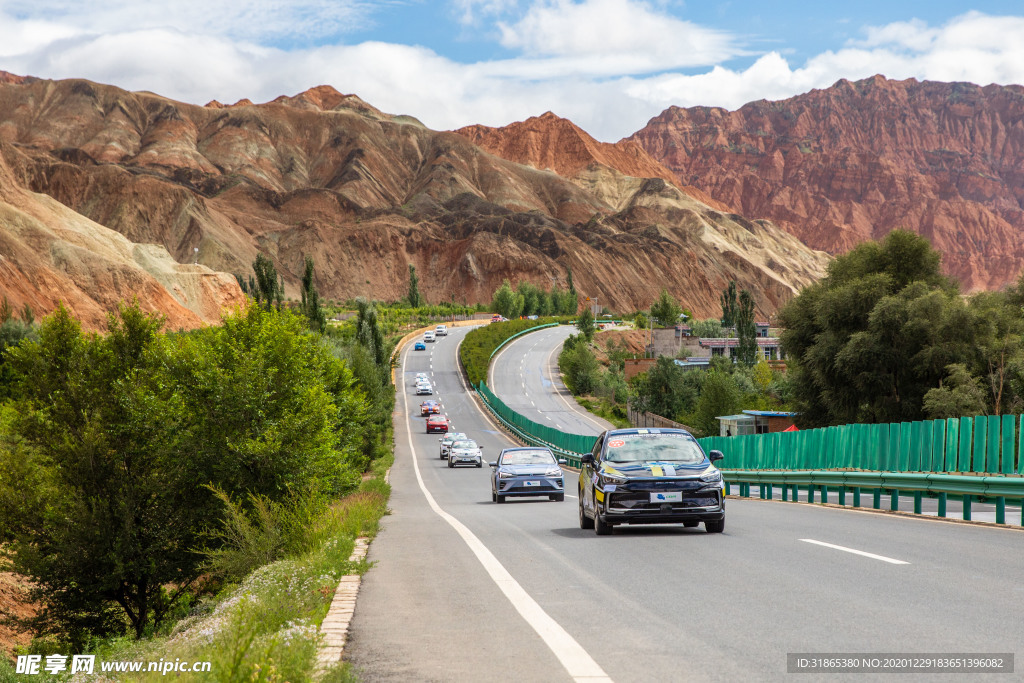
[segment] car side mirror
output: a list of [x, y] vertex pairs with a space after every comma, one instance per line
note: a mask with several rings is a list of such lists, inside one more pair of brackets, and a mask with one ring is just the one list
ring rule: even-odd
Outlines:
[[497, 466], [497, 462], [490, 462], [489, 461], [488, 466], [492, 468], [496, 468]]
[[709, 460], [712, 462], [723, 459], [725, 455], [719, 450], [711, 450], [709, 454]]
[[582, 464], [591, 464], [594, 462], [594, 458], [592, 454], [583, 454], [580, 459]]
[[566, 465], [568, 461], [566, 460], [568, 459], [561, 458], [557, 460], [560, 465]]

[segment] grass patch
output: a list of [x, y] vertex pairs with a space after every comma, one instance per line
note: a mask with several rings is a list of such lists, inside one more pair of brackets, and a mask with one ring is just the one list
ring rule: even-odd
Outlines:
[[[141, 641], [126, 637], [94, 643], [87, 653], [96, 655], [96, 673], [103, 661], [184, 662], [211, 661], [210, 673], [177, 675], [179, 679], [231, 683], [295, 683], [314, 680], [320, 623], [326, 614], [342, 575], [365, 572], [369, 566], [366, 562], [348, 562], [358, 536], [374, 536], [386, 511], [390, 488], [383, 476], [393, 461], [393, 453], [373, 464], [372, 475], [352, 494], [321, 506], [316, 514], [299, 503], [287, 514], [281, 510], [245, 511], [241, 507], [230, 515], [241, 515], [229, 523], [244, 529], [240, 553], [257, 547], [257, 555], [266, 551], [266, 539], [284, 538], [284, 556], [247, 573], [239, 582], [227, 586], [216, 595], [201, 601], [165, 635]], [[339, 663], [318, 680], [340, 682], [358, 680], [349, 666]], [[165, 681], [167, 677], [158, 672], [124, 673], [115, 673], [116, 680]], [[10, 662], [0, 661], [0, 683], [20, 681]], [[309, 526], [304, 532], [281, 531], [297, 521], [287, 516], [292, 513]], [[47, 680], [71, 680], [67, 672]], [[98, 675], [88, 680], [111, 680]]]
[[625, 412], [622, 408], [621, 404], [611, 402], [606, 399], [591, 396], [589, 397], [575, 397], [578, 404], [588, 411], [606, 420], [611, 423], [617, 428], [628, 428], [632, 426]]

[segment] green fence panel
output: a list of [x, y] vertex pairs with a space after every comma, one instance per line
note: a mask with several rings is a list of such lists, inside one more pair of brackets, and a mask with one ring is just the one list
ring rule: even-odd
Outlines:
[[942, 419], [937, 419], [932, 422], [933, 436], [932, 435], [931, 471], [940, 472], [945, 471], [944, 453], [946, 421]]
[[974, 436], [973, 437], [973, 454], [970, 471], [975, 472], [985, 472], [985, 462], [986, 446], [987, 426], [988, 420], [986, 416], [976, 416], [973, 421]]
[[932, 462], [933, 421], [925, 421], [922, 423], [921, 442], [919, 451], [920, 455], [919, 471], [930, 472], [935, 471]]
[[1004, 474], [1010, 474], [1014, 472], [1015, 462], [1015, 420], [1013, 415], [1003, 415], [1001, 418], [1002, 445], [1001, 446], [1001, 465], [1000, 472]]
[[886, 465], [886, 471], [898, 471], [899, 455], [899, 447], [901, 427], [901, 423], [889, 423], [889, 435]]
[[908, 471], [922, 471], [922, 465], [921, 448], [923, 444], [923, 422], [919, 421], [911, 422], [910, 451], [908, 461]]
[[986, 472], [991, 473], [998, 473], [1000, 470], [1000, 417], [996, 416], [989, 416], [987, 420], [988, 428], [987, 432], [986, 467]]
[[1018, 432], [1019, 434], [1018, 449], [1017, 458], [1018, 456], [1017, 472], [1020, 474], [1024, 474], [1024, 416], [1022, 414]]
[[958, 466], [956, 471], [963, 472], [970, 472], [972, 466], [971, 459], [972, 453], [971, 449], [973, 421], [971, 417], [961, 417], [959, 420], [959, 435], [958, 456], [957, 460]]
[[902, 422], [900, 426], [898, 472], [907, 472], [909, 468], [912, 431], [912, 423], [908, 422]]

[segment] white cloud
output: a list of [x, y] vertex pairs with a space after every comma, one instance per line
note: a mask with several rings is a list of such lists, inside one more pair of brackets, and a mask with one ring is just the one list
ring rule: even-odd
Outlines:
[[[147, 90], [199, 105], [215, 98], [228, 104], [244, 97], [260, 103], [323, 83], [357, 95], [384, 111], [414, 115], [434, 129], [451, 129], [474, 123], [502, 125], [550, 110], [571, 119], [599, 139], [612, 141], [631, 134], [669, 105], [709, 105], [735, 108], [758, 98], [778, 99], [830, 85], [840, 78], [857, 79], [880, 73], [889, 77], [1024, 84], [1024, 17], [992, 17], [972, 12], [935, 27], [916, 21], [867, 29], [862, 38], [793, 66], [780, 52], [765, 53], [744, 69], [715, 65], [700, 74], [662, 73], [647, 76], [651, 57], [645, 56], [636, 38], [623, 38], [602, 55], [586, 35], [567, 36], [545, 47], [521, 33], [523, 57], [462, 64], [423, 47], [374, 42], [288, 51], [217, 33], [156, 26], [128, 27], [98, 32], [92, 24], [76, 31], [59, 19], [47, 21], [0, 16], [0, 70], [49, 78], [83, 77], [133, 90]], [[671, 47], [651, 25], [653, 55], [669, 54]], [[651, 5], [645, 5], [651, 16], [660, 16]], [[543, 8], [562, 6], [546, 1]]]
[[342, 34], [361, 26], [374, 3], [364, 0], [209, 0], [175, 0], [159, 3], [136, 0], [0, 0], [0, 23], [9, 24], [22, 17], [46, 18], [48, 24], [61, 30], [74, 30], [76, 34], [101, 34], [153, 29], [166, 29], [198, 34], [227, 36], [239, 40], [259, 40], [280, 38], [313, 40]]
[[528, 57], [556, 57], [578, 63], [593, 60], [602, 61], [602, 67], [594, 73], [634, 74], [675, 68], [716, 64], [740, 53], [729, 33], [696, 25], [656, 10], [649, 3], [636, 0], [586, 0], [579, 2], [568, 0], [552, 0], [534, 4], [520, 20], [512, 24], [500, 22], [501, 44], [506, 48], [520, 50]]

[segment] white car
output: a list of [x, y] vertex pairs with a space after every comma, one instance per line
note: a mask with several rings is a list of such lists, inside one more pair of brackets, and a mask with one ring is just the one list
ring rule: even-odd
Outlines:
[[424, 382], [429, 382], [429, 374], [424, 372], [420, 372], [415, 374], [414, 383], [418, 384]]
[[430, 383], [423, 383], [417, 384], [416, 391], [416, 395], [433, 395], [433, 391], [432, 387]]
[[452, 443], [458, 440], [467, 440], [468, 438], [465, 433], [460, 433], [448, 432], [443, 438], [439, 439], [440, 445], [440, 458], [443, 459], [447, 458]]
[[448, 455], [448, 467], [453, 468], [457, 465], [465, 464], [474, 465], [479, 468], [482, 467], [482, 447], [478, 446], [475, 441], [466, 439], [453, 442]]
[[435, 332], [436, 336], [448, 336], [448, 330], [447, 326], [443, 324], [440, 324], [436, 326]]
[[426, 342], [436, 342], [435, 332], [431, 331], [425, 331], [423, 341]]

